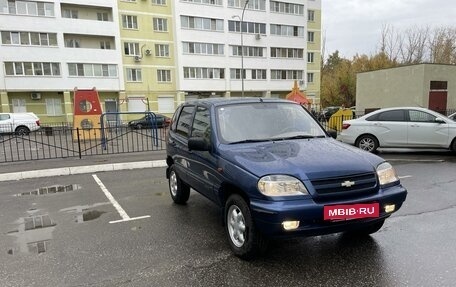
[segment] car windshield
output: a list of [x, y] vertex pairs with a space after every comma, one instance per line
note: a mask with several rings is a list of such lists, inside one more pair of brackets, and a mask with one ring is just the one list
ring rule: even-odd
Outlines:
[[259, 102], [254, 103], [230, 105], [224, 106], [217, 109], [217, 120], [219, 129], [220, 137], [224, 143], [234, 144], [234, 143], [267, 141], [308, 138], [321, 137], [326, 137], [325, 133], [315, 120], [301, 106], [291, 103], [281, 103]]

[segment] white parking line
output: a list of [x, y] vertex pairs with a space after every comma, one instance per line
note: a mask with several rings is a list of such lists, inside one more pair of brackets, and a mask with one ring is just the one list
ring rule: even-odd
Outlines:
[[111, 221], [108, 223], [115, 223], [124, 222], [141, 219], [148, 218], [150, 217], [150, 215], [142, 216], [133, 218], [129, 217], [125, 210], [124, 210], [116, 200], [105, 186], [102, 181], [98, 178], [96, 174], [93, 174], [92, 176], [110, 202], [118, 212], [122, 219], [121, 220]]

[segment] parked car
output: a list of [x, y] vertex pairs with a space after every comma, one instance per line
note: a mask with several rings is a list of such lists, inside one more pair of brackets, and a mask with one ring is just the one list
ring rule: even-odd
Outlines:
[[438, 113], [428, 109], [416, 107], [399, 107], [397, 108], [389, 108], [377, 110], [357, 119], [344, 121], [339, 138], [342, 142], [354, 145], [366, 151], [374, 152], [380, 147], [411, 148], [433, 148], [450, 149], [456, 152], [456, 123]]
[[251, 258], [266, 248], [269, 239], [273, 238], [346, 232], [362, 236], [376, 232], [381, 228], [386, 218], [399, 209], [406, 198], [407, 191], [401, 184], [392, 166], [382, 158], [336, 141], [320, 125], [305, 108], [294, 102], [279, 99], [239, 98], [235, 99], [206, 99], [185, 103], [179, 106], [174, 114], [167, 142], [166, 175], [172, 200], [177, 204], [184, 204], [188, 201], [191, 188], [208, 198], [220, 208], [229, 244], [234, 254], [245, 259]]
[[40, 129], [40, 119], [33, 113], [0, 113], [0, 133], [14, 133], [18, 135], [26, 135], [33, 131]]
[[448, 116], [448, 117], [454, 121], [456, 121], [456, 112], [452, 114]]
[[160, 114], [148, 114], [143, 117], [139, 119], [128, 122], [128, 126], [134, 129], [150, 128], [155, 127], [159, 128], [168, 127], [171, 121], [172, 120], [168, 117]]
[[328, 121], [332, 115], [341, 109], [341, 107], [339, 106], [330, 106], [321, 110], [318, 116], [318, 120], [321, 121]]

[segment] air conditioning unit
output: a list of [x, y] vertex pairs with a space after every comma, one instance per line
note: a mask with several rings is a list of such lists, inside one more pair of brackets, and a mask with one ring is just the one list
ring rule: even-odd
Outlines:
[[146, 49], [145, 52], [146, 55], [149, 56], [151, 55], [151, 50], [150, 49]]
[[255, 37], [256, 40], [260, 40], [261, 38], [261, 34], [256, 34]]
[[134, 61], [136, 62], [140, 62], [141, 61], [141, 57], [139, 56], [134, 56]]
[[305, 82], [304, 80], [299, 80], [299, 85], [302, 86], [306, 83]]
[[30, 95], [32, 100], [40, 100], [41, 98], [41, 93], [36, 92], [32, 92]]

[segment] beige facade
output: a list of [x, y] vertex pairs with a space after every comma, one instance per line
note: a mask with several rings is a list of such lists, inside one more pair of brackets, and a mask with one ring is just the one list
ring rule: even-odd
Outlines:
[[381, 108], [403, 106], [418, 106], [432, 109], [436, 104], [430, 93], [437, 93], [446, 94], [446, 104], [441, 105], [440, 109], [447, 110], [456, 109], [456, 65], [432, 64], [418, 64], [413, 65], [360, 73], [357, 76], [356, 103], [356, 109], [360, 111]]

